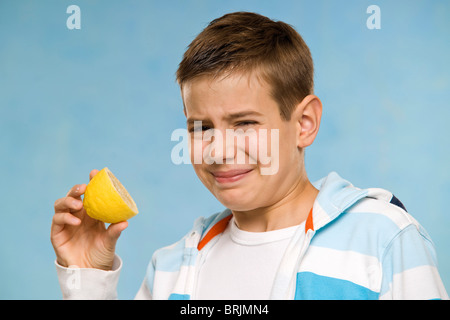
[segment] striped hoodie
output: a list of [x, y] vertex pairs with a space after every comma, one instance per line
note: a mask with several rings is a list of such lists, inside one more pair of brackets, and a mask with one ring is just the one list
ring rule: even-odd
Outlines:
[[[271, 295], [271, 299], [448, 299], [437, 268], [437, 261], [433, 243], [424, 229], [406, 210], [402, 203], [390, 192], [380, 188], [359, 189], [332, 171], [329, 175], [314, 183], [319, 193], [305, 224], [297, 230], [286, 250], [279, 267], [273, 286]], [[195, 299], [196, 280], [201, 266], [209, 251], [215, 244], [231, 218], [231, 211], [228, 209], [207, 218], [198, 218], [190, 232], [178, 242], [155, 252], [148, 267], [145, 280], [153, 299]]]

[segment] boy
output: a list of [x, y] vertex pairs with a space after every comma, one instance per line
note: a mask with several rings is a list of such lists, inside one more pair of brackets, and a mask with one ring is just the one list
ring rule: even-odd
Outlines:
[[[333, 172], [314, 184], [308, 180], [304, 164], [304, 148], [312, 144], [319, 130], [322, 108], [320, 100], [313, 93], [313, 62], [308, 48], [298, 33], [290, 26], [253, 13], [236, 12], [212, 21], [194, 40], [185, 53], [177, 71], [190, 138], [191, 162], [200, 180], [227, 209], [210, 217], [197, 219], [191, 231], [174, 245], [158, 250], [153, 256], [141, 287], [136, 295], [137, 299], [448, 299], [437, 269], [433, 244], [424, 230], [407, 212], [401, 202], [385, 189], [358, 189]], [[87, 185], [75, 185], [65, 197], [56, 201], [51, 236], [56, 255], [57, 270], [64, 299], [85, 298], [104, 299], [115, 298], [121, 262], [114, 252], [116, 240], [127, 225], [127, 221], [110, 225], [106, 230], [104, 224], [89, 218], [82, 207], [81, 197]], [[235, 137], [224, 142], [214, 132], [222, 132], [222, 138], [227, 130], [259, 133], [244, 137], [245, 145], [234, 145]], [[80, 284], [70, 286], [71, 264], [80, 267]], [[269, 162], [263, 161], [251, 151], [251, 146], [268, 150]], [[259, 135], [267, 131], [278, 135]], [[268, 166], [276, 169], [267, 173]]]

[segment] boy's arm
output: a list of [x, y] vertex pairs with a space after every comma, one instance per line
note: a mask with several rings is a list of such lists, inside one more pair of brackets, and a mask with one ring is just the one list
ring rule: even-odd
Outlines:
[[449, 299], [444, 287], [437, 268], [437, 261], [434, 246], [432, 242], [424, 232], [419, 232], [418, 228], [414, 225], [410, 225], [397, 234], [385, 249], [383, 260], [383, 275], [380, 299], [409, 299], [407, 300]]
[[117, 285], [122, 265], [121, 259], [117, 255], [114, 257], [112, 270], [108, 271], [92, 268], [64, 267], [55, 262], [58, 278], [64, 300], [110, 300], [117, 299]]

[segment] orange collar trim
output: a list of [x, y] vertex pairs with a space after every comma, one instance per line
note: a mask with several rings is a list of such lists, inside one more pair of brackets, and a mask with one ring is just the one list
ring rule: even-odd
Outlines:
[[[219, 234], [223, 232], [226, 228], [233, 215], [231, 214], [230, 214], [215, 224], [207, 233], [199, 243], [197, 247], [198, 251], [202, 250], [205, 245], [212, 239]], [[313, 212], [312, 207], [305, 222], [305, 234], [310, 230], [314, 231], [313, 220]]]

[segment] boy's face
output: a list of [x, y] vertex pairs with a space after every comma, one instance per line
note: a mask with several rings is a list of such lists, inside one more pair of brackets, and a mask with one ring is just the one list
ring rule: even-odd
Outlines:
[[[196, 78], [183, 85], [182, 96], [184, 101], [187, 120], [187, 128], [190, 133], [191, 161], [195, 171], [202, 182], [223, 205], [234, 211], [247, 211], [276, 204], [288, 195], [298, 181], [303, 172], [303, 157], [298, 145], [298, 139], [301, 129], [297, 118], [293, 117], [287, 121], [281, 118], [278, 106], [270, 95], [269, 87], [253, 77], [237, 74], [215, 80], [206, 76]], [[237, 139], [226, 139], [227, 132], [235, 132], [239, 129], [257, 134], [247, 136], [245, 145], [237, 143]], [[202, 121], [203, 140], [200, 131], [194, 132], [194, 121]], [[222, 134], [204, 139], [208, 134], [217, 131]], [[262, 155], [271, 156], [271, 162], [262, 161]], [[204, 156], [200, 164], [194, 153], [196, 153]], [[217, 141], [221, 136], [224, 142]], [[255, 143], [258, 153], [254, 152]]]

